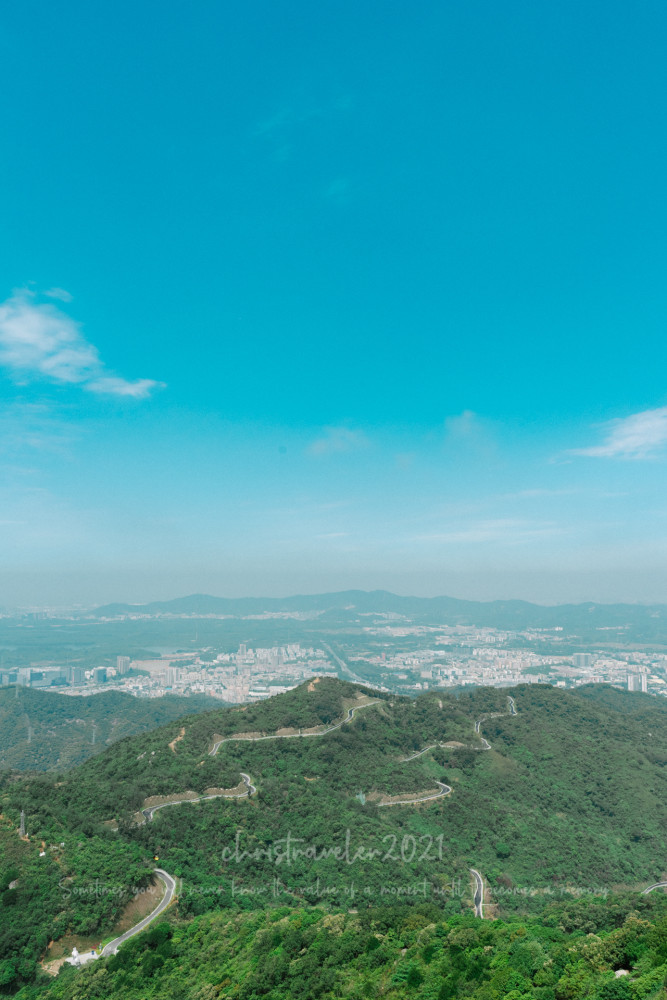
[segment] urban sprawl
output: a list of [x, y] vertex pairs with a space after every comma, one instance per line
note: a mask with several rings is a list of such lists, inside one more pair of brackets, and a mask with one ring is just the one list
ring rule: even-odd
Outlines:
[[359, 636], [336, 645], [306, 646], [297, 642], [279, 646], [252, 648], [242, 643], [236, 652], [222, 652], [207, 647], [194, 651], [162, 651], [152, 659], [138, 659], [119, 653], [114, 660], [86, 669], [75, 663], [38, 663], [13, 669], [5, 664], [0, 673], [1, 684], [56, 689], [69, 694], [89, 694], [118, 689], [140, 697], [160, 697], [166, 694], [204, 694], [232, 704], [256, 701], [293, 688], [310, 677], [321, 675], [339, 676], [387, 691], [409, 694], [434, 689], [472, 685], [509, 686], [524, 683], [548, 683], [565, 688], [591, 683], [606, 683], [636, 691], [667, 696], [667, 655], [659, 652], [599, 649], [566, 654], [537, 652], [530, 648], [546, 644], [552, 649], [564, 640], [559, 628], [517, 632], [469, 626], [423, 626], [387, 617], [362, 628]]

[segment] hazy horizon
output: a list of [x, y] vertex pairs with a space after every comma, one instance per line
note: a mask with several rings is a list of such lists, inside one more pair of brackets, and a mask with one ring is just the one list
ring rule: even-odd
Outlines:
[[[485, 603], [495, 601], [524, 601], [543, 606], [554, 606], [591, 603], [602, 604], [667, 605], [667, 600], [651, 599], [628, 600], [623, 598], [578, 596], [565, 599], [539, 597], [540, 589], [534, 584], [526, 583], [526, 592], [532, 596], [523, 596], [520, 591], [508, 594], [502, 590], [499, 584], [496, 590], [490, 582], [488, 593], [480, 595], [475, 587], [475, 581], [471, 581], [468, 589], [462, 587], [459, 592], [447, 591], [421, 591], [382, 586], [351, 586], [344, 585], [321, 589], [309, 588], [262, 590], [223, 590], [200, 588], [177, 590], [167, 587], [143, 591], [150, 596], [120, 597], [112, 588], [110, 597], [82, 600], [77, 598], [53, 600], [18, 600], [0, 602], [0, 608], [4, 605], [5, 609], [30, 610], [81, 608], [93, 610], [97, 607], [113, 604], [141, 605], [179, 600], [194, 596], [204, 596], [225, 599], [265, 598], [270, 600], [358, 591], [365, 593], [387, 592], [399, 597], [432, 598], [448, 598]], [[31, 584], [26, 593], [35, 594], [38, 588], [36, 584]], [[553, 588], [553, 579], [549, 578], [549, 586]]]

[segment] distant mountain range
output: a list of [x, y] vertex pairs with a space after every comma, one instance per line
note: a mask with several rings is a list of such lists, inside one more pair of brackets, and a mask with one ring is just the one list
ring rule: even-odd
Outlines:
[[480, 602], [444, 597], [426, 598], [396, 595], [384, 590], [372, 591], [351, 590], [313, 595], [299, 595], [282, 598], [227, 598], [196, 594], [172, 600], [135, 605], [117, 603], [100, 607], [89, 613], [97, 617], [113, 617], [133, 614], [162, 615], [227, 615], [238, 616], [275, 612], [319, 611], [348, 617], [371, 613], [394, 613], [414, 619], [442, 624], [465, 624], [508, 629], [562, 627], [570, 631], [628, 627], [633, 632], [639, 630], [650, 639], [663, 632], [667, 623], [667, 605], [603, 604], [591, 603], [551, 606], [543, 606], [520, 600]]

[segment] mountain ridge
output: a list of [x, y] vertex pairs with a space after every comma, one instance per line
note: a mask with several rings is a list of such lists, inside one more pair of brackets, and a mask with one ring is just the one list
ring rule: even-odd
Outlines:
[[116, 603], [104, 605], [86, 613], [90, 616], [109, 617], [138, 614], [155, 615], [223, 615], [238, 616], [263, 613], [320, 612], [335, 611], [355, 614], [390, 613], [434, 620], [445, 617], [453, 624], [507, 627], [609, 627], [662, 625], [667, 617], [667, 605], [583, 602], [578, 604], [541, 605], [516, 599], [479, 602], [445, 596], [431, 597], [402, 596], [383, 590], [370, 591], [349, 590], [337, 592], [283, 597], [250, 597], [232, 598], [201, 594], [194, 594], [170, 600], [136, 604]]
[[[323, 907], [335, 923], [340, 912], [353, 913], [345, 889], [354, 883], [359, 913], [370, 907], [398, 907], [403, 922], [428, 904], [428, 924], [443, 913], [474, 922], [471, 890], [455, 896], [450, 889], [476, 869], [485, 882], [486, 901], [505, 920], [519, 913], [536, 916], [558, 896], [570, 899], [580, 890], [598, 895], [623, 890], [639, 905], [642, 890], [663, 877], [667, 845], [667, 701], [599, 685], [568, 691], [546, 685], [425, 693], [413, 700], [324, 677], [256, 704], [191, 715], [119, 741], [66, 774], [0, 775], [3, 822], [0, 826], [0, 963], [13, 953], [25, 956], [14, 977], [28, 981], [47, 942], [73, 932], [103, 939], [130, 900], [148, 886], [156, 860], [181, 885], [170, 915], [184, 929], [209, 911], [266, 910], [280, 919], [296, 907], [310, 921], [314, 906]], [[421, 884], [430, 886], [427, 897], [403, 892]], [[97, 885], [118, 887], [118, 894], [90, 892]], [[16, 837], [23, 811], [27, 837]], [[124, 945], [129, 961], [139, 943]], [[242, 776], [249, 794], [236, 795]], [[339, 895], [313, 895], [321, 887]], [[445, 784], [447, 794], [432, 795]]]

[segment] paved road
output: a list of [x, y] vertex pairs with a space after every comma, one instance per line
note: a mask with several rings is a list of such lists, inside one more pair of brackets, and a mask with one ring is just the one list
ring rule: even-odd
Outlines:
[[471, 747], [471, 749], [491, 750], [491, 745], [485, 738], [481, 736], [480, 729], [482, 719], [475, 721], [475, 733], [478, 734], [483, 745], [481, 748], [477, 747]]
[[144, 930], [172, 901], [176, 888], [175, 879], [162, 869], [155, 869], [155, 874], [165, 886], [165, 893], [162, 899], [155, 909], [132, 928], [107, 944], [102, 951], [99, 957], [107, 957], [115, 953], [124, 942]]
[[245, 773], [241, 772], [241, 776], [243, 781], [246, 786], [247, 790], [246, 794], [250, 797], [257, 793], [257, 789], [251, 782], [249, 775]]
[[354, 673], [346, 662], [337, 654], [333, 650], [330, 645], [323, 643], [323, 647], [337, 663], [342, 672], [348, 675], [353, 682], [364, 686], [368, 686], [368, 682]]
[[[475, 732], [479, 735], [482, 742], [484, 744], [482, 748], [477, 748], [475, 749], [491, 750], [491, 744], [485, 738], [481, 736], [480, 729], [481, 723], [485, 717], [476, 721], [474, 726]], [[510, 716], [516, 716], [518, 713], [516, 709], [514, 698], [511, 696], [507, 696]], [[503, 713], [495, 713], [495, 715], [501, 714]]]
[[653, 891], [660, 888], [667, 888], [667, 881], [663, 881], [654, 884], [648, 887], [647, 889], [643, 890], [642, 894], [648, 894]]
[[[444, 796], [450, 794], [452, 790], [450, 786], [440, 782], [436, 782], [441, 789], [438, 793], [431, 795], [398, 802], [378, 803], [381, 806], [403, 805], [419, 803]], [[484, 717], [474, 722], [474, 731], [479, 737], [483, 745], [480, 747], [461, 747], [457, 749], [491, 750], [491, 744], [482, 736], [480, 731], [481, 723], [485, 717]], [[401, 759], [401, 763], [409, 762], [418, 758], [429, 751], [439, 747], [444, 747], [447, 745], [439, 742], [414, 753], [407, 757]], [[514, 699], [508, 695], [509, 711], [511, 715], [517, 715]]]
[[233, 741], [242, 742], [257, 742], [269, 740], [315, 737], [320, 737], [338, 729], [353, 719], [356, 712], [379, 702], [379, 698], [359, 706], [355, 706], [349, 709], [346, 717], [341, 722], [337, 723], [318, 733], [310, 733], [278, 734], [254, 737], [246, 736], [231, 736], [223, 739], [214, 744], [213, 748], [209, 753], [210, 756], [215, 756], [220, 746], [224, 743]]
[[484, 886], [481, 874], [476, 869], [469, 869], [475, 878], [475, 890], [473, 899], [475, 915], [478, 917], [483, 918], [484, 893]]
[[444, 746], [440, 743], [428, 746], [421, 750], [407, 757], [400, 760], [400, 762], [408, 762], [412, 760], [416, 759], [430, 750]]
[[449, 795], [452, 791], [451, 787], [439, 781], [435, 781], [440, 790], [435, 793], [411, 799], [392, 802], [377, 802], [378, 807], [401, 806], [425, 802]]
[[141, 810], [146, 822], [151, 822], [156, 811], [168, 807], [188, 803], [195, 803], [220, 798], [236, 798], [251, 797], [256, 793], [257, 789], [252, 783], [248, 774], [241, 772], [241, 777], [246, 788], [246, 790], [242, 792], [219, 793], [192, 798], [185, 798], [171, 802], [163, 803]]
[[440, 742], [426, 747], [422, 750], [418, 751], [407, 757], [399, 759], [404, 763], [414, 760], [431, 750], [438, 748], [447, 748], [454, 751], [466, 749], [473, 750], [490, 750], [491, 746], [487, 740], [479, 734], [479, 723], [475, 723], [475, 732], [479, 735], [483, 746], [481, 747], [463, 745], [457, 746], [450, 746], [449, 744]]
[[[480, 729], [483, 718], [474, 722], [474, 731], [479, 737], [483, 745], [480, 747], [475, 747], [471, 746], [467, 747], [463, 746], [454, 749], [490, 750], [491, 746], [488, 740], [481, 735]], [[408, 762], [416, 759], [431, 750], [438, 748], [442, 748], [448, 745], [439, 742], [414, 753], [407, 757], [402, 758], [400, 762]], [[514, 699], [510, 696], [508, 696], [510, 715], [517, 715]], [[422, 799], [413, 801], [424, 801]]]
[[[342, 721], [331, 726], [319, 733], [303, 733], [254, 737], [232, 736], [217, 742], [214, 746], [209, 755], [216, 755], [219, 748], [223, 743], [231, 741], [254, 742], [277, 739], [320, 737], [340, 728], [345, 724], [351, 722], [357, 711], [378, 703], [379, 698], [361, 705], [352, 707], [348, 709], [347, 715]], [[236, 798], [251, 797], [256, 794], [257, 788], [252, 783], [249, 775], [241, 771], [241, 777], [246, 787], [245, 792], [224, 793], [202, 796], [195, 798], [185, 798], [145, 808], [141, 812], [146, 822], [151, 822], [158, 810], [172, 806], [188, 803], [194, 803], [219, 798]]]
[[[483, 918], [484, 894], [484, 886], [481, 874], [476, 869], [469, 869], [475, 878], [475, 890], [473, 899], [474, 905], [474, 912], [477, 917]], [[489, 742], [483, 737], [481, 737], [480, 729], [482, 720], [475, 721], [475, 731], [485, 745], [482, 749], [491, 749]], [[513, 716], [518, 715], [513, 697], [508, 696], [508, 700], [510, 715]], [[655, 888], [658, 886], [654, 886], [650, 888]], [[651, 889], [645, 891], [648, 893]]]

